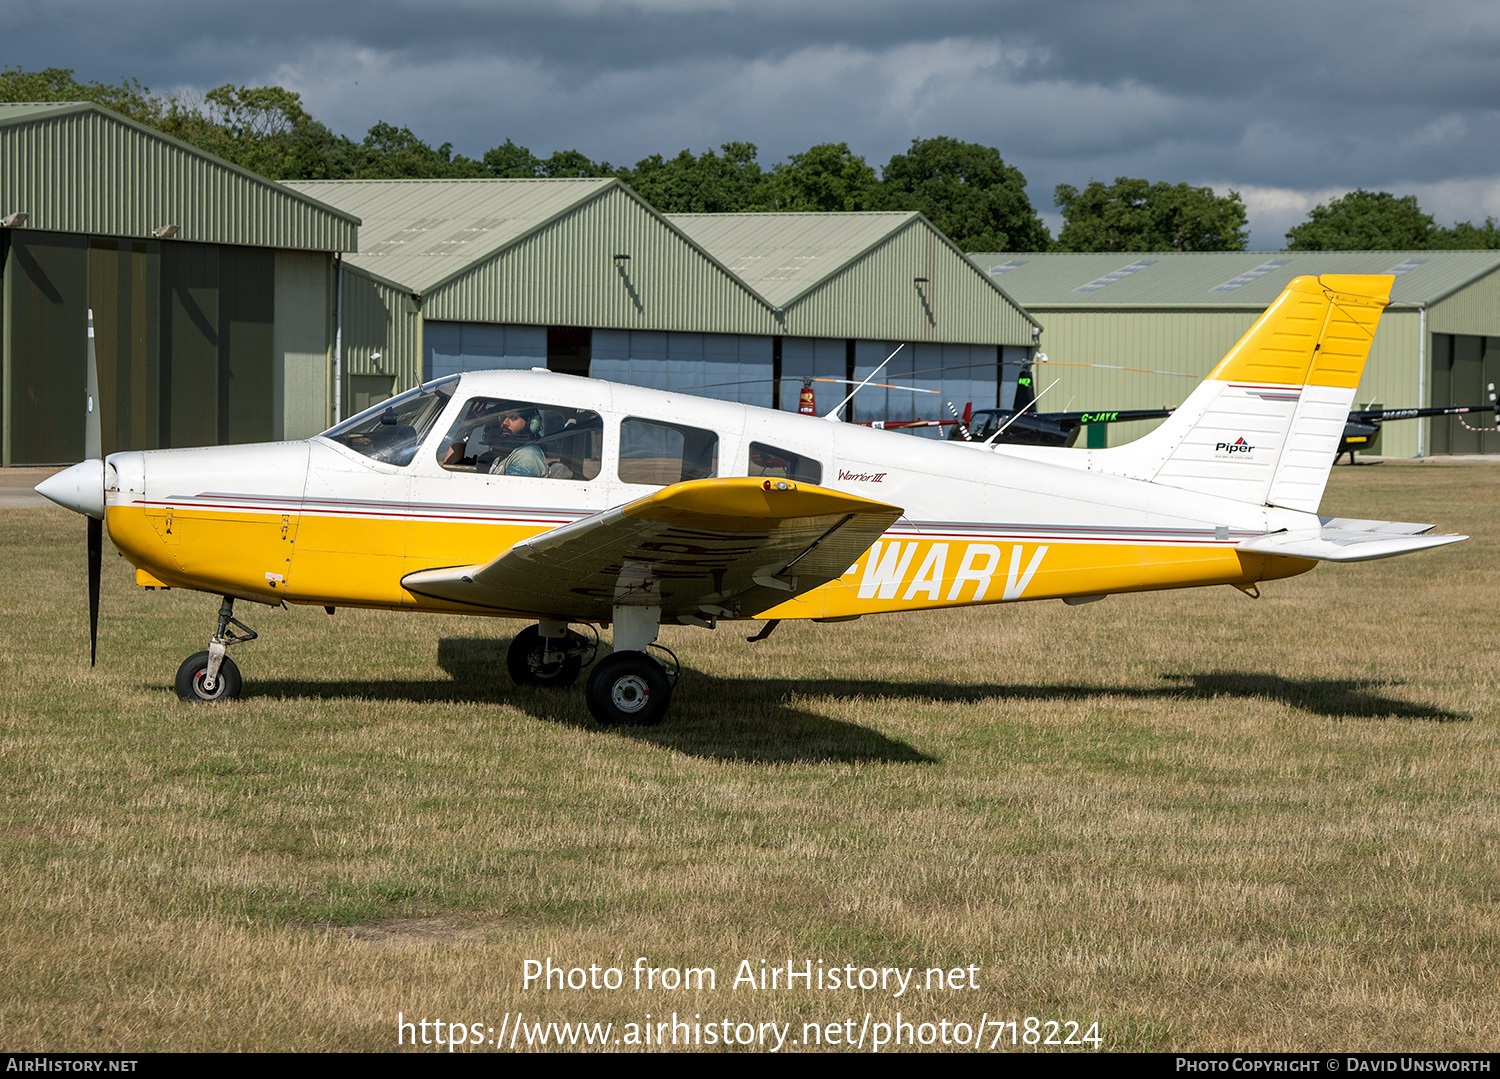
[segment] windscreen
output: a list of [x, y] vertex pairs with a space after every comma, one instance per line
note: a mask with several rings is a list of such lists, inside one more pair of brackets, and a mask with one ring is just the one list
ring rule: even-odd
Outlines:
[[400, 466], [409, 464], [447, 404], [458, 382], [458, 375], [426, 384], [375, 406], [324, 432], [324, 436], [374, 460]]

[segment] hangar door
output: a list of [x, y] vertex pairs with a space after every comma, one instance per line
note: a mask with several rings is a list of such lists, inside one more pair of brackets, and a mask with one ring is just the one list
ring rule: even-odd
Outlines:
[[94, 314], [104, 452], [270, 440], [274, 421], [274, 253], [268, 250], [200, 244], [97, 238], [10, 229], [3, 264], [7, 380], [10, 388], [3, 428], [5, 465], [64, 464], [80, 460], [84, 452], [84, 412], [88, 310]]
[[[1483, 405], [1489, 402], [1489, 383], [1500, 384], [1500, 337], [1467, 335], [1434, 334], [1432, 338], [1432, 405]], [[1500, 453], [1500, 433], [1495, 432], [1496, 418], [1493, 414], [1437, 417], [1430, 420], [1430, 452], [1434, 455]]]

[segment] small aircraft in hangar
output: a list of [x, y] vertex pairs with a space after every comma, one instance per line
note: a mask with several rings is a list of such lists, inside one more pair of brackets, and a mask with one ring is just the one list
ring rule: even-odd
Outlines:
[[38, 492], [89, 517], [91, 635], [96, 639], [102, 525], [145, 585], [188, 588], [223, 597], [209, 645], [182, 663], [175, 687], [187, 700], [222, 701], [241, 693], [241, 673], [225, 651], [255, 635], [233, 614], [236, 601], [490, 615], [530, 620], [509, 646], [508, 671], [522, 685], [569, 686], [597, 648], [573, 627], [613, 627], [613, 646], [587, 677], [586, 702], [600, 724], [653, 724], [664, 718], [674, 682], [653, 649], [662, 623], [712, 628], [721, 621], [767, 619], [757, 640], [783, 618], [841, 621], [878, 613], [1046, 599], [1082, 604], [1119, 592], [1228, 584], [1255, 596], [1259, 582], [1302, 574], [1320, 561], [1359, 561], [1413, 552], [1467, 537], [1427, 534], [1431, 526], [1317, 515], [1341, 432], [1393, 279], [1387, 275], [1296, 278], [1191, 396], [1156, 430], [1126, 447], [1092, 450], [918, 440], [824, 419], [543, 372], [473, 372], [424, 384], [302, 442], [109, 454], [74, 466], [39, 485]]

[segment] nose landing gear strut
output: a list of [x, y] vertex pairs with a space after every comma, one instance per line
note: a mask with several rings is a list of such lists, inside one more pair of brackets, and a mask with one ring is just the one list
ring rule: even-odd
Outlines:
[[234, 598], [225, 596], [220, 608], [217, 627], [207, 650], [188, 657], [179, 668], [175, 681], [176, 693], [185, 700], [206, 703], [235, 699], [241, 694], [242, 681], [238, 667], [226, 654], [227, 646], [256, 639], [258, 634], [233, 615]]

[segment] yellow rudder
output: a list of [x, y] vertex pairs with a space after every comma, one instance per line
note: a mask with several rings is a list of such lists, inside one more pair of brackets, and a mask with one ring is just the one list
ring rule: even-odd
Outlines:
[[1208, 376], [1209, 380], [1288, 385], [1318, 385], [1353, 389], [1359, 381], [1382, 310], [1388, 304], [1393, 275], [1311, 275], [1296, 277]]

